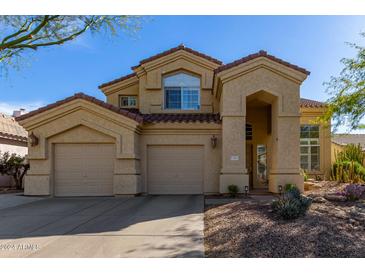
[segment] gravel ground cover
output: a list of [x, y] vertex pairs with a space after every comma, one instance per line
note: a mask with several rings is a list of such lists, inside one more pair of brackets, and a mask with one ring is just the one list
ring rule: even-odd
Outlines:
[[[287, 221], [279, 219], [271, 211], [270, 205], [266, 203], [253, 202], [252, 200], [244, 200], [223, 205], [213, 206], [207, 206], [205, 212], [205, 252], [207, 257], [365, 257], [365, 196], [358, 202], [347, 202], [329, 201], [325, 199], [317, 199], [312, 205], [306, 216], [300, 218], [293, 221]], [[320, 189], [309, 191], [311, 196], [323, 198], [328, 192], [332, 193], [338, 190], [338, 184], [334, 186], [327, 185]]]

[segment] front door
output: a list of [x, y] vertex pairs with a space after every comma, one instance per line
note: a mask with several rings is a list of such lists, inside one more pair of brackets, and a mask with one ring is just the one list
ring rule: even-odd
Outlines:
[[258, 144], [256, 147], [256, 180], [255, 187], [260, 188], [267, 188], [268, 186], [267, 173], [267, 146], [264, 144]]

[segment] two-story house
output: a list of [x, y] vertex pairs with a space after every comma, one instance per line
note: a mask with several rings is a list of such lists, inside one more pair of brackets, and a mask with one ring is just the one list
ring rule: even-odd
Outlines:
[[303, 177], [300, 173], [300, 168], [306, 169], [308, 173], [325, 176], [330, 166], [330, 129], [311, 123], [315, 118], [323, 112], [325, 105], [319, 102], [300, 98], [300, 86], [310, 73], [306, 70], [261, 51], [228, 64], [181, 45], [143, 60], [132, 68], [133, 73], [104, 84], [99, 87], [106, 97], [106, 102], [80, 93], [21, 116], [17, 120], [29, 133], [29, 161], [31, 167], [25, 179], [25, 195], [79, 196], [136, 194], [140, 193], [155, 194], [191, 194], [226, 193], [229, 185], [237, 185], [241, 192], [262, 189], [274, 192], [287, 183], [293, 183], [303, 190]]

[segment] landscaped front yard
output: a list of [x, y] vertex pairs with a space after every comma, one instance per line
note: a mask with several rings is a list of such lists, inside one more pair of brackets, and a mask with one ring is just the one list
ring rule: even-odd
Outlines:
[[[350, 202], [330, 201], [322, 198], [324, 187], [320, 189], [305, 193], [315, 198], [306, 216], [290, 221], [280, 219], [272, 213], [270, 203], [261, 203], [249, 198], [224, 205], [207, 207], [205, 211], [205, 251], [207, 257], [365, 257], [365, 197], [356, 202]], [[337, 187], [331, 185], [332, 189]]]

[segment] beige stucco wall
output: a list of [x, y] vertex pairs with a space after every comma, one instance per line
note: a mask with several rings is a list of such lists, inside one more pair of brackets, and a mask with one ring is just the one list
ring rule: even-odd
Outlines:
[[[148, 189], [147, 154], [148, 146], [159, 145], [168, 145], [177, 146], [196, 145], [203, 146], [204, 155], [203, 174], [203, 189], [204, 193], [215, 193], [219, 192], [219, 178], [221, 163], [221, 146], [222, 142], [221, 135], [221, 127], [219, 124], [199, 123], [182, 124], [178, 123], [168, 123], [166, 124], [160, 124], [148, 125], [143, 128], [140, 145], [141, 155], [142, 185], [142, 191], [147, 193]], [[217, 137], [218, 140], [216, 148], [211, 147], [211, 138], [213, 135]]]
[[116, 106], [119, 106], [119, 97], [123, 95], [128, 95], [137, 96], [137, 104], [136, 108], [139, 108], [139, 102], [138, 98], [139, 90], [139, 86], [138, 81], [131, 81], [131, 83], [121, 85], [117, 85], [112, 91], [110, 91], [106, 97], [106, 102], [112, 104]]
[[[139, 110], [143, 113], [186, 112], [206, 113], [219, 112], [215, 108], [218, 104], [216, 98], [212, 96], [214, 70], [218, 65], [203, 58], [188, 53], [183, 51], [179, 51], [142, 65], [134, 70], [138, 75], [131, 78], [102, 89], [107, 98], [107, 102], [113, 104], [118, 105], [118, 97], [121, 95], [138, 95], [138, 104]], [[173, 74], [180, 72], [185, 72], [196, 76], [200, 78], [201, 86], [200, 101], [201, 109], [192, 111], [176, 110], [164, 110], [163, 81], [164, 76]]]
[[27, 142], [23, 142], [15, 140], [11, 140], [3, 138], [0, 138], [0, 152], [2, 153], [6, 152], [20, 154], [18, 155], [24, 156], [27, 154], [28, 150], [27, 146]]
[[331, 163], [334, 163], [336, 160], [336, 153], [342, 152], [343, 151], [345, 147], [344, 145], [340, 145], [336, 143], [332, 142], [331, 143]]
[[[199, 57], [180, 51], [144, 64], [135, 69], [137, 75], [102, 89], [107, 98], [107, 102], [119, 106], [119, 95], [138, 95], [138, 107], [142, 113], [164, 113], [162, 77], [183, 70], [201, 78], [201, 109], [195, 112], [221, 113], [222, 124], [206, 123], [173, 123], [139, 124], [133, 120], [89, 102], [79, 99], [27, 119], [21, 123], [27, 130], [39, 137], [40, 145], [28, 148], [31, 168], [26, 178], [25, 194], [42, 195], [53, 195], [53, 173], [52, 168], [53, 154], [53, 145], [60, 142], [81, 143], [85, 142], [102, 143], [116, 143], [116, 156], [114, 166], [114, 194], [134, 194], [148, 191], [147, 164], [147, 148], [151, 145], [198, 145], [204, 147], [204, 193], [226, 192], [229, 184], [236, 184], [242, 193], [249, 184], [249, 178], [246, 166], [246, 149], [245, 128], [246, 122], [252, 123], [254, 132], [254, 162], [256, 157], [256, 144], [267, 144], [269, 191], [278, 192], [278, 185], [293, 183], [303, 190], [303, 179], [300, 174], [299, 143], [300, 124], [306, 122], [319, 114], [310, 109], [300, 109], [300, 86], [307, 76], [302, 73], [264, 58], [258, 58], [219, 73], [213, 78], [214, 70], [218, 65]], [[330, 162], [330, 144], [329, 131], [321, 129], [321, 171], [325, 173]], [[258, 100], [267, 105], [271, 105], [271, 116], [263, 109], [249, 104], [254, 100]], [[218, 146], [212, 149], [211, 138], [214, 134], [218, 139]], [[267, 129], [267, 124], [271, 124], [270, 134]], [[254, 164], [254, 176], [257, 164]], [[260, 187], [257, 183], [253, 186]]]
[[[269, 181], [269, 191], [278, 192], [278, 185], [284, 185], [291, 182], [303, 190], [303, 179], [300, 174], [299, 163], [299, 125], [300, 83], [305, 79], [305, 75], [300, 75], [293, 71], [277, 64], [273, 64], [269, 60], [259, 58], [254, 61], [240, 65], [218, 75], [222, 83], [221, 89], [215, 92], [222, 102], [220, 111], [223, 118], [223, 149], [223, 162], [221, 181], [226, 185], [228, 180], [233, 181], [240, 184], [241, 189], [248, 185], [245, 157], [245, 138], [244, 127], [247, 117], [247, 97], [256, 96], [262, 100], [268, 102], [272, 105], [272, 132], [271, 155]], [[239, 160], [232, 161], [233, 154], [238, 154]], [[229, 174], [229, 179], [226, 179], [225, 173]], [[224, 136], [232, 136], [227, 138]]]
[[29, 119], [20, 123], [31, 132], [40, 139], [38, 146], [29, 146], [29, 157], [30, 168], [25, 179], [25, 195], [53, 195], [53, 162], [54, 158], [53, 151], [53, 147], [55, 143], [116, 143], [116, 153], [113, 182], [114, 186], [114, 194], [132, 194], [140, 192], [140, 185], [139, 140], [139, 135], [136, 122], [89, 102], [78, 99]]

